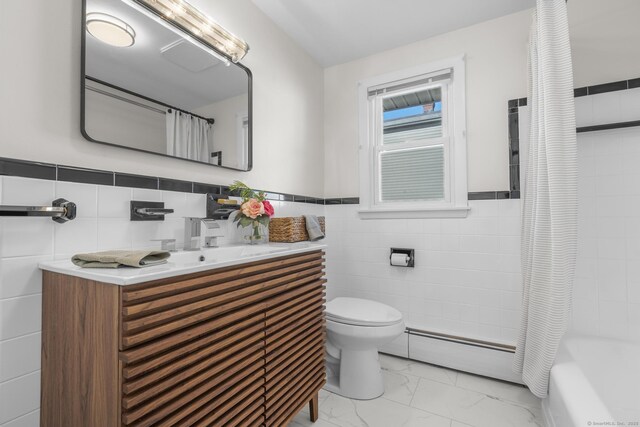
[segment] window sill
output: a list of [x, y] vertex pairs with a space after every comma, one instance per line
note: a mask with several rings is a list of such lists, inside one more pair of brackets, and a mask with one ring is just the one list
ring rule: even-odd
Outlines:
[[454, 207], [432, 208], [406, 209], [391, 209], [387, 208], [377, 209], [362, 208], [358, 212], [361, 219], [404, 219], [427, 218], [465, 218], [471, 208], [467, 206], [465, 207]]

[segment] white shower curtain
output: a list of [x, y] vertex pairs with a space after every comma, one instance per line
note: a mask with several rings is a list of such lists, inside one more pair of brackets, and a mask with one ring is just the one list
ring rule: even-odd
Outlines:
[[529, 56], [529, 97], [531, 116], [530, 138], [523, 184], [522, 246], [523, 307], [520, 331], [513, 368], [522, 374], [523, 380], [537, 397], [546, 397], [548, 390], [549, 373], [555, 358], [559, 342], [567, 327], [570, 319], [572, 292], [575, 270], [577, 238], [577, 185], [576, 132], [573, 89], [573, 79], [566, 5], [565, 0], [538, 0], [530, 36]]
[[211, 149], [210, 144], [211, 134], [211, 126], [206, 120], [172, 109], [166, 111], [167, 154], [170, 155], [203, 162], [211, 162]]

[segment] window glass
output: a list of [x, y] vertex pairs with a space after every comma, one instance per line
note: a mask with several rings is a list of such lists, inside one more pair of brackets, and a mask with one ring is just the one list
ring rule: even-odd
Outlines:
[[382, 99], [383, 115], [383, 144], [394, 144], [408, 141], [442, 137], [443, 133], [442, 120], [442, 87], [435, 87], [418, 91], [388, 96]]

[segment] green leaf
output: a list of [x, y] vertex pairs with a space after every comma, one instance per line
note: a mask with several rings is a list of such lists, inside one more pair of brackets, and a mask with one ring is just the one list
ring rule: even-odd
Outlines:
[[240, 220], [239, 222], [240, 226], [245, 227], [249, 226], [252, 224], [253, 220], [250, 218], [243, 215]]
[[243, 203], [252, 198], [257, 198], [255, 191], [242, 182], [237, 180], [229, 186], [230, 191], [238, 192], [243, 200]]
[[268, 226], [269, 222], [270, 219], [268, 215], [262, 215], [258, 217], [257, 218], [258, 222], [263, 225], [266, 226]]

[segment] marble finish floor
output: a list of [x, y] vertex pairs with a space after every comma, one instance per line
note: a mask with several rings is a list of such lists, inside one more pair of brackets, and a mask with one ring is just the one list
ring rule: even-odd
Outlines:
[[385, 381], [385, 394], [379, 398], [367, 401], [351, 400], [322, 390], [319, 398], [320, 414], [317, 423], [310, 423], [308, 408], [302, 411], [288, 427], [489, 427], [525, 427], [544, 426], [540, 400], [525, 387], [427, 364], [381, 354], [381, 364]]

